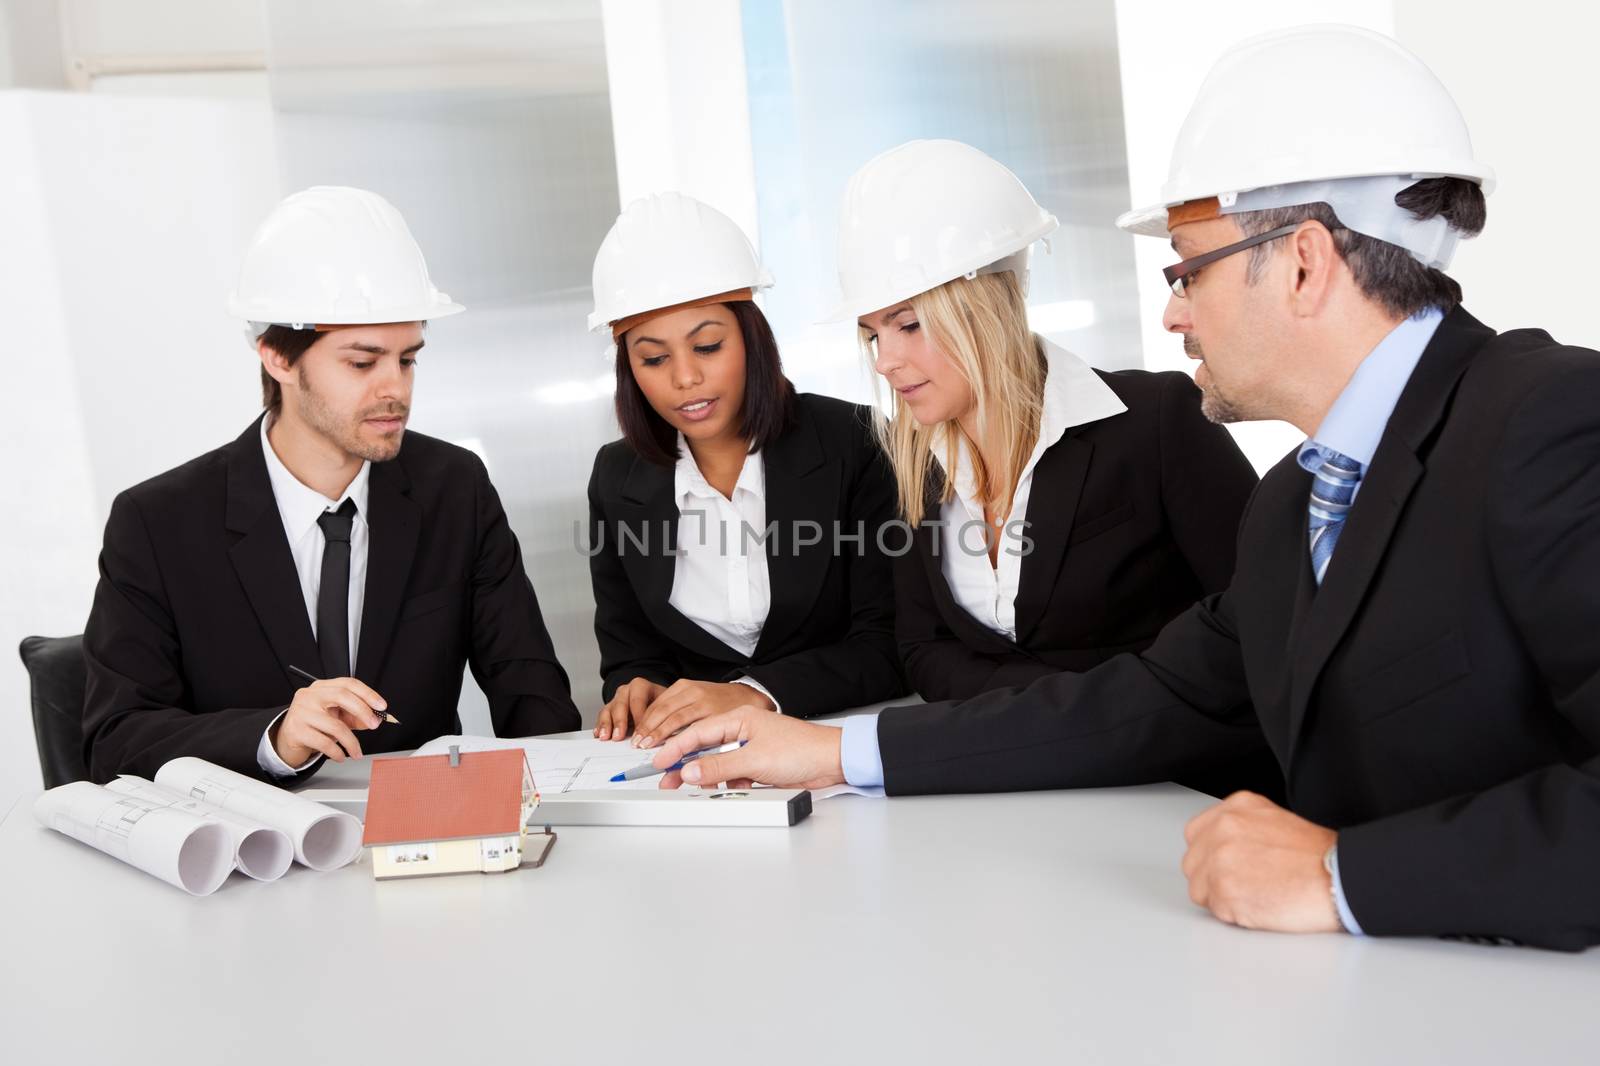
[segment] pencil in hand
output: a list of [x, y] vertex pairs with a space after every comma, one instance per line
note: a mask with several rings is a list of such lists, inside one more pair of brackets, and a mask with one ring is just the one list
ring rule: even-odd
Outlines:
[[[291, 673], [310, 684], [317, 683], [320, 679], [303, 669], [291, 664], [287, 668]], [[401, 724], [397, 718], [386, 711], [375, 711], [380, 717], [381, 721], [396, 725]]]

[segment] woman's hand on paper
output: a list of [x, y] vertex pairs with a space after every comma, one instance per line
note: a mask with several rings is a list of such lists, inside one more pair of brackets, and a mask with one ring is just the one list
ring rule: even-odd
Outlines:
[[692, 723], [745, 706], [775, 712], [776, 706], [764, 693], [749, 685], [734, 683], [715, 683], [683, 679], [678, 681], [657, 696], [641, 718], [637, 718], [635, 747], [651, 748]]
[[712, 784], [726, 780], [731, 787], [744, 787], [753, 782], [792, 788], [820, 788], [845, 782], [840, 759], [841, 730], [837, 727], [818, 725], [775, 714], [755, 706], [744, 707], [695, 722], [666, 742], [651, 761], [658, 768], [670, 767], [686, 754], [744, 740], [746, 744], [738, 750], [703, 756], [679, 770], [664, 774], [661, 788], [676, 788], [683, 784]]
[[361, 757], [362, 751], [353, 731], [376, 728], [380, 721], [378, 712], [387, 709], [387, 702], [371, 688], [355, 678], [344, 677], [318, 681], [297, 691], [286, 712], [273, 727], [271, 741], [278, 756], [289, 767], [299, 767], [319, 753], [336, 762], [342, 762], [348, 757]]
[[631, 681], [619, 686], [613, 697], [601, 710], [593, 735], [599, 740], [622, 740], [628, 736], [634, 723], [639, 721], [653, 702], [666, 691], [666, 687], [643, 677], [636, 677]]

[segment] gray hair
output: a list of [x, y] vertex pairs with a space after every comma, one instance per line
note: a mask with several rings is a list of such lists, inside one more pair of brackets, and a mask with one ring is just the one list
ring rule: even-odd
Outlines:
[[[1330, 231], [1336, 250], [1350, 270], [1361, 293], [1397, 317], [1407, 318], [1433, 307], [1446, 313], [1462, 302], [1461, 286], [1441, 271], [1425, 266], [1402, 247], [1343, 228], [1331, 206], [1320, 202], [1232, 215], [1246, 237], [1309, 220], [1318, 222]], [[1421, 221], [1441, 216], [1465, 238], [1480, 234], [1486, 220], [1485, 198], [1478, 183], [1458, 178], [1430, 178], [1418, 182], [1397, 193], [1394, 201]], [[1269, 242], [1251, 249], [1247, 275], [1251, 284], [1259, 280], [1280, 242]]]

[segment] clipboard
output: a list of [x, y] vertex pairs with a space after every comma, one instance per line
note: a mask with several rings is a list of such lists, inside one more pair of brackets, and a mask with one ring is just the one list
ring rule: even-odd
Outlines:
[[[789, 828], [808, 818], [812, 808], [812, 794], [806, 790], [766, 788], [746, 789], [610, 790], [576, 790], [562, 793], [542, 794], [530, 824], [557, 826], [669, 826]], [[364, 819], [367, 789], [307, 789], [298, 794]]]

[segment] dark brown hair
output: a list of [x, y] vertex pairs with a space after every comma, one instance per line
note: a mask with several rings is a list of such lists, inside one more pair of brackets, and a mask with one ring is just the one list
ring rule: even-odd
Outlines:
[[[783, 373], [778, 346], [767, 319], [752, 301], [737, 301], [726, 305], [734, 315], [745, 346], [745, 385], [739, 431], [752, 452], [766, 448], [793, 424], [796, 390]], [[662, 466], [674, 466], [678, 457], [676, 430], [652, 408], [634, 377], [625, 334], [617, 340], [615, 406], [617, 419], [625, 440], [635, 452], [648, 461]]]
[[[314, 329], [296, 329], [282, 325], [269, 325], [259, 340], [284, 357], [291, 367], [321, 335]], [[263, 366], [261, 370], [262, 398], [263, 406], [275, 414], [281, 408], [282, 400], [281, 385], [271, 377]]]
[[[1462, 301], [1461, 285], [1438, 269], [1425, 266], [1402, 247], [1343, 228], [1329, 204], [1319, 203], [1245, 213], [1235, 216], [1242, 233], [1248, 237], [1307, 220], [1316, 220], [1330, 231], [1335, 245], [1362, 293], [1397, 317], [1406, 318], [1432, 307], [1447, 313]], [[1477, 236], [1486, 224], [1486, 200], [1478, 184], [1461, 178], [1433, 178], [1421, 180], [1395, 195], [1395, 203], [1422, 221], [1442, 216], [1463, 238]], [[1262, 275], [1274, 249], [1264, 245], [1253, 249], [1248, 272], [1252, 284]]]

